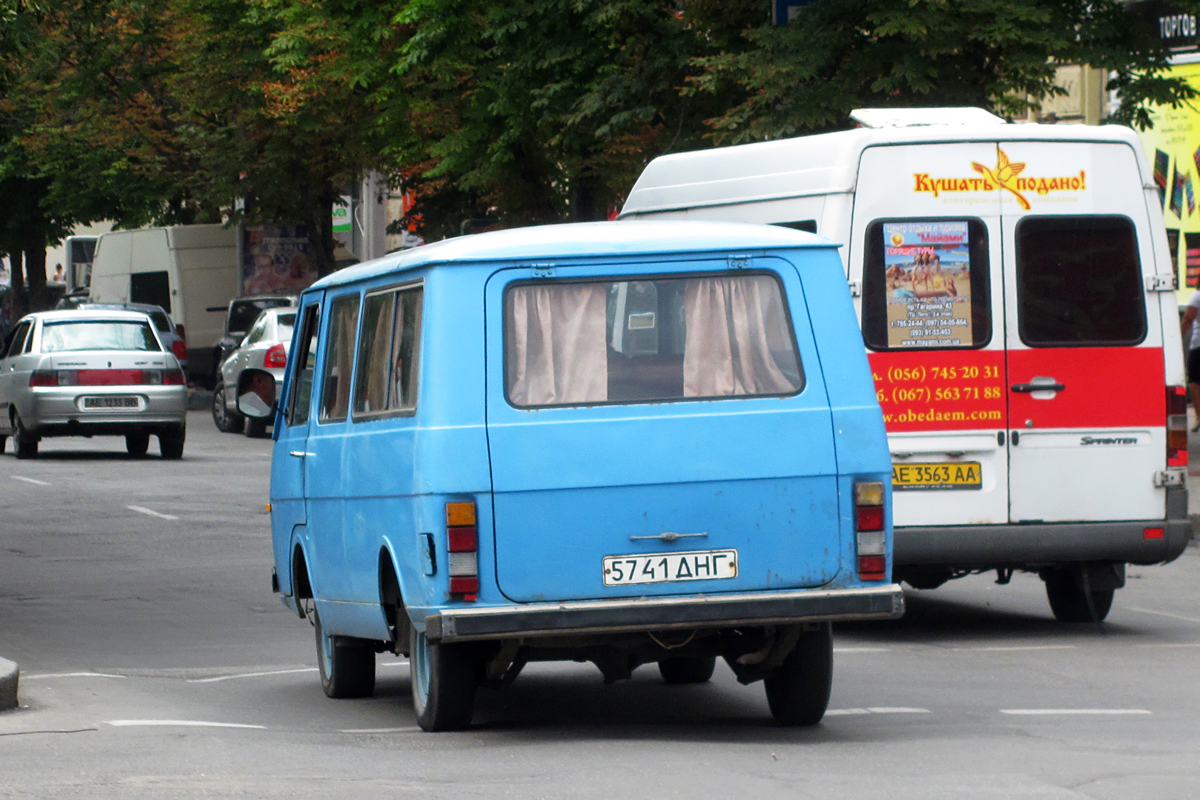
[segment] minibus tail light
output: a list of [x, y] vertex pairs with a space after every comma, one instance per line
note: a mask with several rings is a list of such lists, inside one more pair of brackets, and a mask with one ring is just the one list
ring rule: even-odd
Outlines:
[[884, 507], [884, 483], [877, 481], [857, 483], [854, 486], [856, 552], [858, 563], [858, 574], [860, 579], [866, 581], [880, 581], [886, 579], [887, 555], [887, 546]]
[[476, 520], [476, 508], [474, 502], [451, 502], [445, 504], [446, 518], [449, 584], [449, 592], [452, 600], [477, 601], [479, 587], [478, 568], [478, 540]]
[[269, 348], [266, 352], [264, 358], [264, 368], [282, 368], [286, 367], [287, 354], [285, 346], [281, 343], [277, 343]]
[[1188, 455], [1187, 402], [1186, 388], [1182, 386], [1168, 386], [1166, 388], [1167, 402], [1167, 466], [1187, 466], [1189, 461]]

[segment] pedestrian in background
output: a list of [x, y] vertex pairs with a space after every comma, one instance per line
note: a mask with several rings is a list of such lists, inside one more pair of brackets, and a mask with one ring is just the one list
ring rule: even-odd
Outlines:
[[1196, 411], [1197, 423], [1192, 427], [1193, 431], [1200, 430], [1200, 324], [1195, 324], [1197, 317], [1200, 312], [1200, 289], [1196, 289], [1189, 299], [1186, 309], [1181, 321], [1181, 335], [1184, 341], [1188, 343], [1187, 368], [1187, 377], [1190, 395], [1193, 407]]

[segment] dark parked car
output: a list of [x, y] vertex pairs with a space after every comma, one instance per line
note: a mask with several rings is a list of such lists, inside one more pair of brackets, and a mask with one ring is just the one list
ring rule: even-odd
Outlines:
[[[223, 337], [213, 350], [213, 386], [219, 381], [221, 363], [235, 350], [239, 347], [243, 339], [258, 318], [259, 314], [266, 309], [282, 307], [295, 307], [299, 301], [297, 295], [285, 294], [265, 294], [234, 298], [228, 305], [224, 333]], [[220, 310], [219, 308], [207, 310], [213, 311]]]

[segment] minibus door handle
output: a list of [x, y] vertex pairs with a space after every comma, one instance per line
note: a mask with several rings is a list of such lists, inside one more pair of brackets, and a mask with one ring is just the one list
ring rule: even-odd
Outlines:
[[302, 458], [315, 455], [314, 453], [303, 451], [289, 451], [288, 454], [294, 457]]
[[1065, 385], [1061, 383], [1056, 382], [1052, 383], [1018, 383], [1011, 386], [1011, 391], [1022, 393], [1030, 393], [1038, 391], [1048, 391], [1057, 392], [1065, 390]]

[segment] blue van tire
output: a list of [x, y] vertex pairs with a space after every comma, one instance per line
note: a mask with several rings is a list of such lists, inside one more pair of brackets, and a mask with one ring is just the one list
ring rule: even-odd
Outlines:
[[831, 624], [826, 622], [817, 630], [803, 632], [793, 651], [785, 658], [782, 664], [767, 676], [764, 682], [769, 706], [773, 716], [779, 724], [787, 726], [807, 726], [819, 723], [827, 708], [831, 690], [833, 665]]
[[461, 646], [428, 643], [425, 633], [410, 628], [410, 670], [413, 702], [418, 724], [423, 730], [431, 732], [463, 730], [469, 726], [474, 713], [475, 697], [478, 681], [476, 666], [468, 651]]
[[311, 613], [314, 626], [320, 676], [323, 690], [328, 697], [337, 699], [369, 697], [374, 691], [376, 662], [374, 649], [365, 641], [348, 637], [326, 635], [315, 607]]
[[659, 662], [659, 671], [664, 681], [668, 684], [676, 685], [704, 683], [710, 680], [714, 672], [716, 660], [715, 656], [697, 656], [695, 657], [682, 657], [666, 658]]

